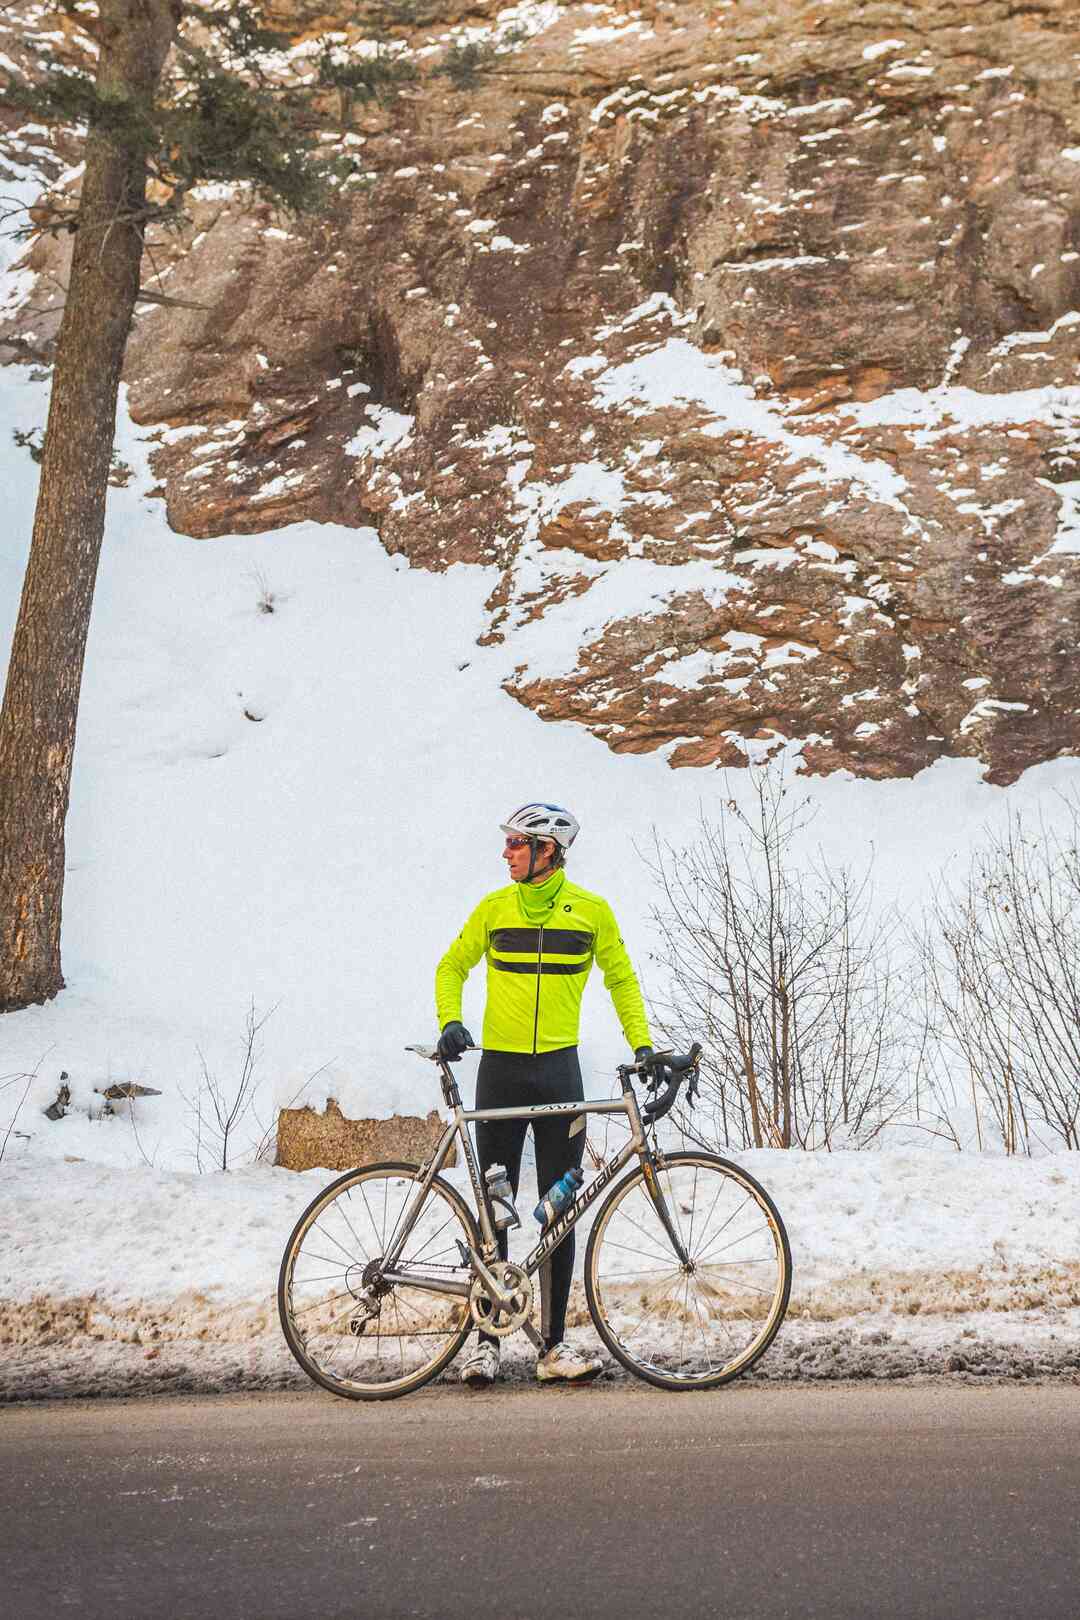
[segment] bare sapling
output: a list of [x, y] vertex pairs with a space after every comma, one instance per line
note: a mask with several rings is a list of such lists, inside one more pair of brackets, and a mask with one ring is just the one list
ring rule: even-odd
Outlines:
[[13, 1113], [7, 1124], [0, 1146], [0, 1163], [2, 1163], [12, 1134], [16, 1134], [15, 1129], [19, 1116], [43, 1062], [48, 1053], [45, 1052], [31, 1071], [18, 1071], [0, 1078], [0, 1091], [22, 1085], [22, 1090], [15, 1105]]
[[1004, 827], [987, 832], [960, 883], [942, 886], [928, 914], [922, 947], [927, 982], [945, 1038], [957, 1065], [968, 1077], [981, 1146], [984, 1117], [1007, 1153], [1029, 1153], [1035, 1148], [1080, 1149], [1080, 867], [1077, 856], [1080, 804], [1067, 800], [1069, 823], [1064, 830], [1011, 812]]
[[697, 840], [680, 850], [656, 838], [645, 862], [661, 895], [652, 915], [661, 941], [654, 955], [668, 980], [669, 992], [652, 1006], [658, 1027], [674, 1045], [694, 1034], [703, 1040], [702, 1109], [697, 1117], [682, 1112], [685, 1133], [705, 1145], [826, 1147], [868, 1145], [910, 1101], [911, 1037], [904, 1019], [902, 977], [893, 959], [896, 922], [876, 911], [869, 873], [858, 879], [845, 869], [797, 862], [794, 848], [812, 818], [806, 800], [795, 801], [782, 776], [764, 767], [754, 772], [750, 811], [728, 797], [714, 820], [702, 813]]
[[210, 1068], [201, 1049], [196, 1048], [200, 1062], [200, 1074], [193, 1090], [180, 1092], [188, 1108], [196, 1169], [201, 1173], [210, 1168], [228, 1171], [237, 1150], [237, 1135], [253, 1113], [256, 1093], [256, 1070], [262, 1051], [258, 1036], [277, 1006], [257, 1017], [253, 999], [247, 1011], [240, 1067], [236, 1079], [231, 1082], [220, 1079]]

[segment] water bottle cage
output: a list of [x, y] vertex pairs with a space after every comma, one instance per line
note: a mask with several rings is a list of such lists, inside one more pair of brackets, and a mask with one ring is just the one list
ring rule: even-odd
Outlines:
[[521, 1226], [520, 1217], [512, 1199], [493, 1195], [489, 1193], [489, 1203], [492, 1215], [493, 1223], [497, 1231], [513, 1229]]
[[514, 1200], [512, 1188], [503, 1166], [492, 1166], [485, 1175], [485, 1188], [490, 1214], [496, 1231], [517, 1228], [521, 1224]]

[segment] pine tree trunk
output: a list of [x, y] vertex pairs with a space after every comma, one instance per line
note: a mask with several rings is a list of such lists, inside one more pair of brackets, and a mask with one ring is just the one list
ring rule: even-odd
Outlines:
[[[64, 835], [83, 663], [102, 538], [121, 367], [139, 285], [146, 186], [145, 158], [97, 125], [90, 130], [65, 311], [59, 335], [33, 534], [0, 720], [0, 1012], [44, 1001], [62, 989], [60, 933], [65, 861]], [[98, 95], [114, 103], [151, 101], [179, 22], [180, 0], [100, 0]]]

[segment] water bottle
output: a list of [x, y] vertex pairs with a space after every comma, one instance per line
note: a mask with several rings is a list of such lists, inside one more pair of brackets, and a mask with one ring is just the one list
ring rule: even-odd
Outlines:
[[520, 1226], [520, 1220], [513, 1199], [513, 1194], [506, 1167], [500, 1164], [495, 1164], [488, 1169], [485, 1175], [486, 1190], [492, 1211], [493, 1224], [496, 1231]]
[[534, 1218], [544, 1227], [550, 1225], [565, 1209], [573, 1200], [584, 1181], [584, 1174], [581, 1169], [574, 1167], [566, 1172], [548, 1191], [534, 1210]]

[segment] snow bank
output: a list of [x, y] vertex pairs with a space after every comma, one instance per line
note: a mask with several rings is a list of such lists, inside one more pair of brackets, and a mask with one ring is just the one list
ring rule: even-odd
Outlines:
[[[771, 1190], [788, 1227], [795, 1266], [790, 1316], [761, 1376], [895, 1376], [918, 1370], [944, 1370], [958, 1357], [976, 1369], [1054, 1371], [1080, 1364], [1080, 1156], [1063, 1154], [1032, 1162], [986, 1156], [903, 1153], [813, 1155], [762, 1151], [737, 1156]], [[278, 1264], [294, 1220], [332, 1174], [263, 1168], [207, 1176], [140, 1169], [121, 1171], [84, 1163], [24, 1164], [0, 1172], [0, 1341], [5, 1348], [0, 1396], [149, 1387], [266, 1387], [295, 1377], [278, 1330], [275, 1297]], [[570, 1311], [575, 1336], [591, 1334], [579, 1283]], [[515, 1232], [513, 1253], [526, 1252], [534, 1236]]]

